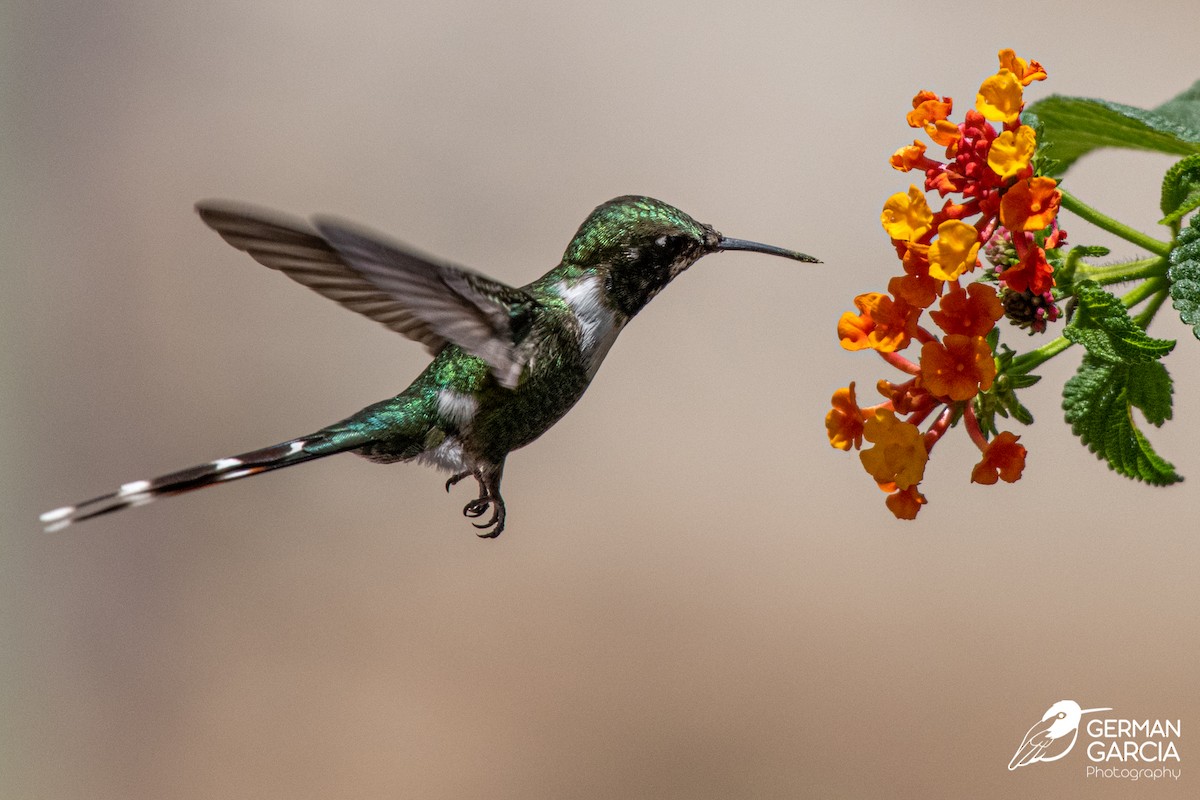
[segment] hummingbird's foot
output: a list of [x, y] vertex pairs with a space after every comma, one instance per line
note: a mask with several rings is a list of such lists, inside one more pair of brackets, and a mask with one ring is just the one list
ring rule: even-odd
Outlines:
[[479, 486], [479, 496], [465, 505], [463, 509], [463, 515], [474, 520], [481, 517], [491, 508], [492, 514], [486, 523], [471, 523], [481, 531], [478, 535], [482, 538], [494, 538], [504, 531], [506, 513], [505, 504], [499, 493], [499, 483], [503, 464], [496, 468], [476, 469], [455, 474], [446, 481], [446, 491], [468, 476], [474, 476]]
[[449, 492], [452, 487], [465, 478], [469, 476], [475, 477], [478, 483], [480, 493], [478, 497], [467, 504], [463, 509], [464, 516], [471, 518], [481, 517], [491, 507], [491, 501], [481, 471], [476, 470], [462, 472], [454, 475], [446, 481], [446, 491]]
[[447, 480], [445, 484], [445, 489], [448, 494], [452, 487], [458, 483], [466, 477], [473, 476], [480, 481], [480, 485], [481, 493], [483, 490], [482, 482], [477, 471], [469, 470], [454, 475]]
[[469, 502], [463, 509], [463, 515], [472, 519], [480, 517], [491, 507], [491, 502], [489, 498], [482, 496]]
[[[482, 509], [486, 509], [488, 505], [492, 506], [493, 512], [491, 518], [485, 523], [471, 523], [480, 531], [477, 535], [481, 538], [494, 538], [500, 535], [504, 530], [506, 513], [505, 505], [501, 497], [497, 496], [483, 501]], [[475, 503], [481, 502], [478, 499]]]

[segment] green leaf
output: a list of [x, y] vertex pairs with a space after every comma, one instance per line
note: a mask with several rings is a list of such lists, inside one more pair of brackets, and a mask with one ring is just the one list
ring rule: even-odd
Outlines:
[[1032, 425], [1034, 421], [1033, 414], [1022, 404], [1017, 399], [1015, 394], [1009, 393], [1009, 394], [999, 397], [1004, 409], [1010, 413], [1015, 420], [1025, 425]]
[[1164, 176], [1161, 200], [1161, 207], [1165, 216], [1159, 223], [1165, 225], [1176, 225], [1189, 212], [1200, 206], [1200, 154], [1194, 154], [1174, 164]]
[[1036, 122], [1043, 127], [1039, 145], [1051, 147], [1050, 155], [1056, 162], [1050, 174], [1061, 175], [1081, 156], [1099, 147], [1124, 147], [1186, 156], [1200, 152], [1200, 81], [1181, 94], [1152, 111], [1096, 99], [1052, 95], [1029, 106], [1025, 113], [1034, 117], [1025, 123]]
[[1156, 361], [1131, 366], [1128, 388], [1128, 396], [1130, 405], [1141, 410], [1148, 422], [1155, 427], [1159, 427], [1172, 418], [1172, 405], [1173, 383], [1164, 365]]
[[1170, 254], [1167, 276], [1170, 283], [1169, 291], [1173, 306], [1179, 312], [1183, 323], [1193, 326], [1193, 334], [1200, 339], [1200, 214], [1193, 217], [1189, 225], [1182, 230], [1177, 238], [1176, 245]]
[[1064, 328], [1063, 335], [1069, 341], [1083, 345], [1091, 356], [1110, 363], [1136, 364], [1155, 361], [1170, 352], [1176, 341], [1152, 338], [1130, 318], [1120, 300], [1106, 291], [1097, 282], [1084, 280], [1074, 286], [1078, 303], [1071, 323]]
[[1155, 113], [1177, 124], [1195, 131], [1200, 131], [1200, 79], [1193, 85], [1170, 100], [1153, 109]]
[[1139, 408], [1154, 425], [1170, 417], [1171, 380], [1163, 364], [1155, 361], [1132, 365], [1108, 363], [1087, 354], [1076, 374], [1064, 385], [1063, 404], [1066, 420], [1083, 443], [1115, 471], [1128, 477], [1155, 485], [1169, 485], [1183, 480], [1172, 465], [1158, 455], [1135, 424], [1132, 409]]

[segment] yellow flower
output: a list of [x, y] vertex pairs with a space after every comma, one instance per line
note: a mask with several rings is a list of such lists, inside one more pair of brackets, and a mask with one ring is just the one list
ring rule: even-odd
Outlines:
[[1001, 132], [992, 143], [988, 153], [988, 164], [995, 173], [1005, 180], [1017, 177], [1028, 168], [1036, 149], [1036, 133], [1030, 126], [1022, 125], [1015, 131], [1008, 130]]
[[930, 229], [933, 216], [923, 193], [916, 185], [911, 185], [907, 193], [896, 193], [887, 200], [881, 214], [881, 223], [891, 238], [902, 241], [916, 241]]
[[1040, 81], [1047, 79], [1047, 74], [1041, 64], [1036, 61], [1026, 61], [1017, 57], [1012, 49], [1001, 49], [998, 54], [1000, 67], [1008, 69], [1016, 75], [1024, 86], [1028, 86], [1034, 80]]
[[963, 273], [974, 268], [980, 246], [977, 230], [971, 225], [959, 220], [947, 220], [938, 226], [938, 238], [930, 245], [928, 253], [930, 277], [940, 280], [954, 280]]
[[976, 109], [988, 120], [1001, 122], [1008, 124], [1017, 121], [1023, 106], [1022, 85], [1020, 80], [1010, 69], [1002, 68], [998, 73], [985, 80], [981, 86], [976, 98]]
[[875, 446], [860, 452], [860, 459], [867, 472], [880, 484], [894, 483], [897, 488], [903, 490], [918, 484], [922, 478], [928, 456], [923, 437], [915, 424], [900, 421], [891, 409], [877, 409], [864, 423], [864, 438]]

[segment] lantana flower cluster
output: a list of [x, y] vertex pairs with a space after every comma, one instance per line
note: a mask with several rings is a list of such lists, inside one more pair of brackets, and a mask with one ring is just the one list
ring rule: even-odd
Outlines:
[[[926, 499], [919, 489], [929, 455], [938, 440], [960, 419], [982, 456], [971, 472], [971, 481], [986, 484], [1020, 479], [1027, 451], [1007, 430], [989, 438], [981, 428], [971, 400], [992, 387], [997, 373], [995, 326], [1002, 317], [1038, 332], [1059, 315], [1053, 299], [1054, 276], [1045, 251], [1063, 245], [1065, 238], [1056, 221], [1061, 197], [1055, 179], [1035, 174], [1036, 132], [1021, 120], [1024, 87], [1047, 76], [1039, 62], [1019, 59], [1012, 50], [1001, 50], [999, 71], [981, 83], [974, 107], [960, 124], [950, 121], [954, 101], [923, 90], [915, 96], [906, 121], [945, 151], [943, 160], [933, 157], [920, 139], [894, 152], [889, 163], [898, 171], [924, 173], [923, 186], [913, 185], [886, 200], [880, 219], [902, 265], [902, 273], [890, 279], [886, 293], [872, 292], [855, 297], [856, 312], [845, 312], [837, 323], [841, 345], [848, 350], [873, 350], [904, 376], [877, 382], [882, 403], [860, 407], [854, 383], [835, 392], [826, 424], [830, 445], [843, 450], [858, 449], [862, 465], [887, 496], [886, 505], [898, 519], [914, 519]], [[981, 250], [993, 269], [980, 270]], [[915, 343], [917, 352], [910, 357], [900, 354]]]

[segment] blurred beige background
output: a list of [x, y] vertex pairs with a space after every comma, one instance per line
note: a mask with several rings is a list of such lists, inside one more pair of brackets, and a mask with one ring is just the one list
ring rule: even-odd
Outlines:
[[[1198, 78], [1196, 10], [1178, 2], [1077, 2], [1041, 6], [857, 4], [554, 3], [15, 2], [3, 23], [3, 242], [0, 522], [0, 795], [7, 798], [391, 798], [1196, 797], [1200, 790], [1198, 667], [1200, 346], [1167, 310], [1154, 332], [1181, 340], [1168, 362], [1177, 381], [1176, 420], [1150, 437], [1190, 482], [1158, 491], [1115, 477], [1069, 436], [1058, 395], [1079, 354], [1061, 356], [1025, 396], [1039, 423], [1018, 432], [1031, 454], [1019, 485], [970, 486], [974, 453], [960, 430], [939, 445], [923, 486], [931, 501], [915, 524], [894, 521], [855, 458], [828, 448], [822, 422], [832, 391], [854, 378], [867, 398], [884, 365], [838, 348], [834, 323], [858, 292], [881, 289], [897, 266], [877, 221], [883, 200], [909, 183], [885, 159], [913, 137], [902, 118], [918, 88], [953, 95], [964, 111], [1004, 45], [1045, 63], [1052, 79], [1031, 89], [1154, 106]], [[552, 267], [579, 222], [600, 201], [627, 192], [654, 194], [733, 235], [802, 249], [826, 260], [818, 269], [737, 253], [707, 259], [672, 286], [624, 333], [585, 399], [556, 429], [508, 461], [509, 530], [497, 542], [478, 541], [460, 514], [468, 489], [446, 496], [434, 471], [339, 457], [94, 521], [57, 536], [40, 535], [37, 513], [138, 479], [302, 434], [401, 390], [426, 362], [422, 349], [254, 264], [202, 226], [190, 207], [202, 197], [246, 199], [296, 213], [335, 212], [515, 284]], [[1085, 754], [1008, 773], [1006, 766], [1028, 726], [1060, 698], [1138, 718], [1182, 719], [1182, 781], [1170, 784], [1084, 778]], [[1108, 152], [1081, 162], [1068, 184], [1079, 196], [1153, 233], [1164, 157]], [[1074, 242], [1108, 241], [1066, 216]]]

